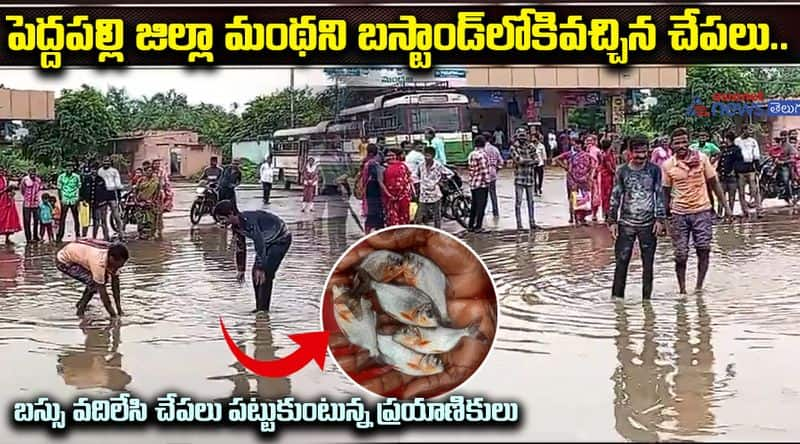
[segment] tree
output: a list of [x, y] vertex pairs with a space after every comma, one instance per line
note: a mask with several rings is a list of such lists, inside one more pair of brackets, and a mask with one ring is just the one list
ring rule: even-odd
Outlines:
[[657, 103], [649, 109], [648, 114], [653, 129], [663, 133], [681, 125], [696, 130], [713, 130], [727, 127], [737, 124], [739, 119], [719, 115], [702, 118], [687, 115], [687, 109], [693, 105], [696, 97], [702, 104], [709, 105], [714, 93], [754, 93], [763, 91], [766, 98], [785, 97], [794, 97], [800, 94], [800, 74], [796, 68], [776, 67], [754, 67], [750, 68], [693, 66], [687, 68], [687, 88], [678, 90], [655, 90], [653, 96], [657, 99]]
[[[241, 123], [236, 132], [237, 136], [244, 139], [252, 139], [269, 137], [277, 130], [291, 127], [292, 114], [291, 110], [292, 90], [287, 88], [271, 94], [259, 96], [247, 103], [241, 117]], [[312, 126], [333, 117], [333, 112], [321, 97], [310, 88], [294, 89], [294, 127]]]

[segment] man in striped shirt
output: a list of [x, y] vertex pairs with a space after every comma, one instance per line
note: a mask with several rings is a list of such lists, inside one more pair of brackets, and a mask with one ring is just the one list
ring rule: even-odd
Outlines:
[[490, 177], [489, 190], [489, 195], [492, 206], [492, 213], [495, 218], [499, 217], [499, 211], [496, 187], [497, 173], [503, 166], [503, 159], [499, 150], [496, 146], [488, 142], [491, 138], [491, 134], [488, 132], [484, 132], [483, 135], [487, 142], [485, 147], [485, 151], [489, 165], [489, 173]]
[[490, 180], [490, 172], [489, 161], [485, 152], [486, 140], [484, 136], [477, 136], [474, 141], [474, 149], [468, 158], [468, 166], [470, 181], [471, 194], [472, 198], [468, 230], [474, 232], [483, 232], [482, 225], [487, 202]]

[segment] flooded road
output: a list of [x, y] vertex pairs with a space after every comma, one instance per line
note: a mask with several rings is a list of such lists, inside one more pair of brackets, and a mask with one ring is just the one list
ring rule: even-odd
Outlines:
[[[610, 291], [614, 271], [612, 241], [603, 228], [541, 233], [534, 243], [517, 243], [515, 236], [472, 242], [494, 273], [501, 299], [502, 318], [494, 358], [528, 370], [525, 399], [534, 409], [532, 422], [553, 439], [700, 440], [796, 440], [800, 435], [794, 414], [800, 406], [800, 384], [795, 377], [800, 367], [793, 355], [800, 345], [800, 230], [796, 221], [718, 228], [706, 288], [702, 294], [677, 295], [670, 244], [662, 239], [656, 259], [655, 293], [652, 303], [641, 303], [641, 268], [637, 252], [632, 264], [626, 302], [611, 302]], [[694, 283], [696, 262], [691, 259], [688, 281]]]
[[[717, 228], [705, 293], [676, 296], [670, 244], [662, 239], [656, 259], [655, 295], [651, 304], [642, 305], [638, 254], [632, 261], [626, 302], [610, 301], [613, 266], [612, 241], [604, 228], [561, 229], [537, 233], [534, 239], [503, 232], [469, 240], [493, 272], [500, 299], [500, 333], [485, 365], [463, 387], [461, 395], [522, 402], [523, 424], [514, 430], [404, 429], [404, 441], [626, 440], [796, 440], [800, 435], [795, 413], [800, 409], [800, 362], [793, 357], [800, 344], [800, 228], [795, 220]], [[329, 267], [361, 233], [341, 202], [320, 203], [314, 216], [297, 212], [292, 193], [277, 199], [272, 209], [288, 221], [295, 240], [278, 274], [270, 317], [250, 315], [254, 303], [251, 285], [237, 286], [229, 234], [209, 225], [208, 218], [196, 231], [186, 228], [188, 206], [180, 203], [161, 242], [130, 242], [131, 262], [122, 275], [124, 317], [120, 326], [110, 328], [101, 304], [95, 299], [88, 313], [91, 323], [82, 323], [73, 315], [81, 288], [65, 279], [53, 266], [53, 245], [0, 247], [0, 348], [9, 376], [0, 379], [0, 397], [6, 410], [11, 401], [45, 395], [69, 403], [78, 395], [102, 395], [126, 390], [149, 401], [171, 389], [203, 400], [252, 395], [270, 398], [291, 395], [301, 400], [365, 395], [342, 375], [329, 357], [324, 373], [312, 364], [288, 379], [257, 378], [236, 364], [219, 331], [218, 317], [222, 315], [232, 336], [249, 355], [263, 360], [285, 355], [297, 348], [286, 335], [319, 329], [319, 299]], [[256, 430], [209, 429], [165, 430], [153, 426], [143, 430], [115, 430], [113, 434], [73, 429], [63, 442], [209, 443], [233, 436], [240, 442], [260, 442]], [[344, 429], [310, 431], [297, 427], [278, 436], [281, 442], [348, 442], [358, 438]], [[18, 431], [3, 420], [0, 435], [14, 442], [49, 442], [48, 435], [40, 431]], [[361, 439], [396, 442], [397, 434], [382, 432]], [[253, 192], [243, 207], [261, 207]], [[696, 262], [691, 258], [688, 279], [693, 282]]]

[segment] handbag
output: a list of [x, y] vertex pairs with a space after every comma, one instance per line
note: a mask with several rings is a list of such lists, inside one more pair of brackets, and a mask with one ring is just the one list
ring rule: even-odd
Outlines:
[[84, 202], [79, 202], [79, 223], [82, 228], [88, 227], [90, 224], [90, 207], [88, 203]]
[[580, 191], [574, 191], [572, 194], [573, 211], [591, 211], [592, 206], [591, 205], [591, 192]]

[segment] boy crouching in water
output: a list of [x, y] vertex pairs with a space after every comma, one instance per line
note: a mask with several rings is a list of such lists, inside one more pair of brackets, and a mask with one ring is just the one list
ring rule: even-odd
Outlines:
[[[63, 273], [77, 280], [86, 286], [82, 296], [76, 305], [77, 310], [76, 315], [82, 317], [95, 292], [98, 292], [105, 307], [112, 319], [123, 314], [120, 301], [120, 294], [119, 271], [129, 258], [129, 252], [123, 244], [112, 244], [100, 241], [80, 239], [66, 245], [57, 253], [56, 260], [57, 269]], [[109, 276], [111, 280], [111, 285], [116, 307], [116, 314], [112, 307], [106, 287]]]

